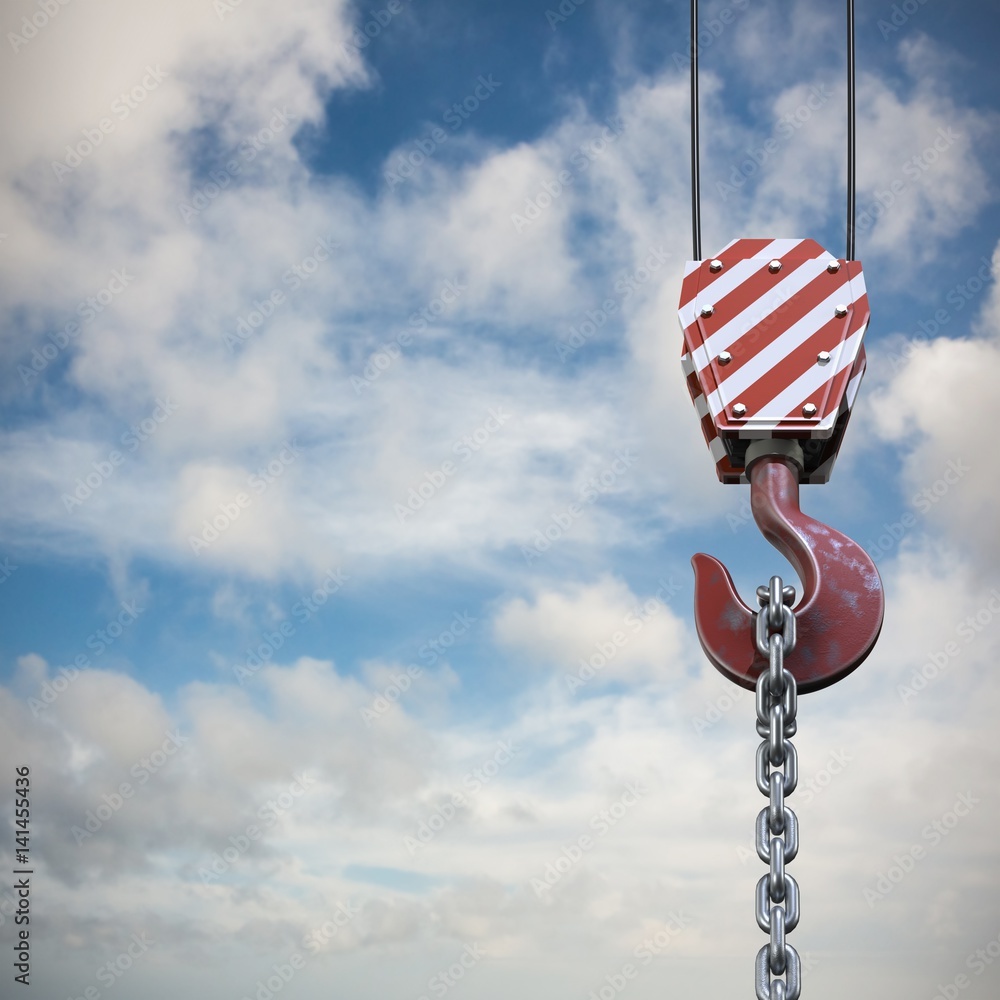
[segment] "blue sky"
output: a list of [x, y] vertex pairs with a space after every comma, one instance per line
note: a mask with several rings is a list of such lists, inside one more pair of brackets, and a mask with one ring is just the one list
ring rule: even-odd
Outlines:
[[[752, 918], [755, 731], [752, 706], [705, 661], [693, 628], [691, 554], [717, 554], [746, 596], [773, 573], [794, 574], [749, 520], [746, 488], [719, 485], [682, 380], [676, 307], [690, 244], [685, 3], [557, 4], [400, 0], [368, 6], [320, 0], [273, 8], [245, 0], [45, 6], [20, 0], [4, 14], [0, 269], [4, 477], [0, 502], [0, 706], [5, 759], [32, 767], [33, 979], [48, 996], [252, 997], [278, 966], [295, 972], [280, 992], [305, 999], [442, 996], [439, 972], [460, 963], [451, 997], [589, 997], [634, 962], [628, 996], [748, 989], [761, 936]], [[832, 999], [851, 980], [927, 998], [964, 974], [963, 996], [995, 996], [1000, 973], [971, 956], [997, 939], [995, 660], [1000, 647], [996, 468], [983, 444], [998, 413], [990, 375], [1000, 361], [997, 9], [987, 2], [858, 4], [858, 245], [872, 306], [867, 372], [831, 483], [803, 489], [803, 507], [872, 550], [887, 589], [886, 629], [873, 655], [850, 679], [802, 699], [799, 879], [805, 914], [793, 941], [810, 958], [805, 990]], [[703, 238], [706, 255], [738, 236], [810, 237], [842, 256], [845, 195], [843, 13], [839, 5], [730, 0], [702, 5]], [[926, 851], [874, 904], [865, 894], [915, 844]], [[567, 683], [624, 627], [628, 641], [582, 686]], [[593, 842], [553, 885], [537, 883], [583, 836]]]

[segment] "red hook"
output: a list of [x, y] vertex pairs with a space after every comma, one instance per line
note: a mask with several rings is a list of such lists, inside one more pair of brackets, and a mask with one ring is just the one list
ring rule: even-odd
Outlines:
[[[795, 647], [785, 662], [802, 694], [821, 689], [845, 677], [862, 663], [877, 641], [883, 622], [884, 598], [880, 576], [867, 551], [847, 536], [802, 513], [799, 506], [799, 467], [791, 456], [766, 453], [749, 464], [751, 507], [755, 520], [767, 540], [786, 556], [799, 575], [804, 592], [795, 610], [797, 635]], [[753, 691], [760, 671], [768, 669], [768, 659], [757, 651], [755, 639], [755, 612], [742, 601], [725, 566], [715, 558], [700, 552], [691, 558], [695, 574], [695, 624], [703, 649], [720, 672], [739, 685]]]

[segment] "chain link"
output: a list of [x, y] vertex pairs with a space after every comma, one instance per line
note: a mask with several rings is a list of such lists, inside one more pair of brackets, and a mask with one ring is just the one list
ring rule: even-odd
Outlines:
[[756, 617], [755, 643], [761, 654], [768, 657], [769, 667], [759, 675], [756, 687], [757, 732], [763, 739], [756, 753], [756, 780], [759, 791], [770, 800], [757, 816], [755, 838], [758, 856], [770, 869], [757, 883], [755, 910], [758, 925], [770, 938], [757, 954], [755, 972], [757, 1000], [798, 1000], [801, 989], [801, 963], [796, 949], [786, 941], [786, 935], [796, 927], [799, 919], [799, 888], [794, 878], [785, 872], [785, 865], [796, 857], [799, 844], [798, 819], [784, 801], [796, 788], [798, 777], [797, 751], [789, 740], [797, 732], [797, 685], [794, 676], [784, 668], [784, 655], [793, 649], [796, 641], [795, 618], [790, 606], [795, 598], [794, 588], [783, 586], [781, 578], [776, 576], [756, 591], [761, 608]]

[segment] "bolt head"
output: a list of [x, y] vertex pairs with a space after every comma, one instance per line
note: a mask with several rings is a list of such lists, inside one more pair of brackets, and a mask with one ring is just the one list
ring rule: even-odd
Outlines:
[[802, 411], [804, 417], [809, 418], [815, 417], [817, 410], [816, 404], [808, 403], [803, 406]]
[[775, 259], [769, 262], [768, 266], [768, 270], [772, 273], [777, 273], [782, 269], [782, 264], [780, 260]]
[[840, 269], [841, 265], [839, 260], [831, 260], [827, 266], [827, 271], [832, 274], [837, 273]]
[[745, 416], [746, 412], [746, 406], [743, 404], [738, 402], [733, 405], [732, 410], [733, 416], [737, 418], [741, 418]]
[[720, 272], [723, 268], [723, 262], [718, 259], [713, 259], [710, 263], [709, 267], [711, 272], [716, 273]]
[[825, 351], [820, 351], [817, 356], [817, 363], [822, 366], [827, 364], [831, 361], [831, 356], [829, 352]]
[[732, 361], [732, 357], [731, 353], [727, 351], [722, 351], [718, 356], [718, 363], [723, 366], [728, 365]]
[[848, 312], [848, 306], [845, 304], [838, 304], [835, 308], [835, 315], [839, 318], [843, 318], [847, 316]]
[[705, 305], [700, 309], [701, 316], [706, 318], [712, 316], [714, 313], [714, 305]]

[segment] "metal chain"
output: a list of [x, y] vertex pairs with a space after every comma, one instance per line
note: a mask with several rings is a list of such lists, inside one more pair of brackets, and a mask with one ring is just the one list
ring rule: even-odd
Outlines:
[[[756, 781], [759, 789], [770, 801], [756, 819], [756, 849], [761, 860], [769, 865], [769, 872], [756, 883], [756, 922], [771, 940], [758, 951], [755, 970], [757, 1000], [798, 1000], [801, 988], [801, 963], [796, 949], [786, 941], [786, 935], [796, 927], [799, 919], [799, 888], [794, 878], [785, 871], [785, 865], [796, 857], [799, 844], [797, 817], [784, 801], [796, 788], [798, 777], [797, 751], [789, 739], [796, 734], [797, 682], [783, 664], [784, 655], [793, 649], [796, 639], [795, 616], [790, 607], [795, 597], [794, 587], [784, 587], [781, 578], [774, 575], [767, 586], [756, 590], [761, 609], [756, 616], [756, 645], [761, 654], [768, 657], [769, 668], [761, 672], [756, 685], [757, 733], [764, 738], [756, 753]], [[786, 979], [771, 979], [772, 974]]]

